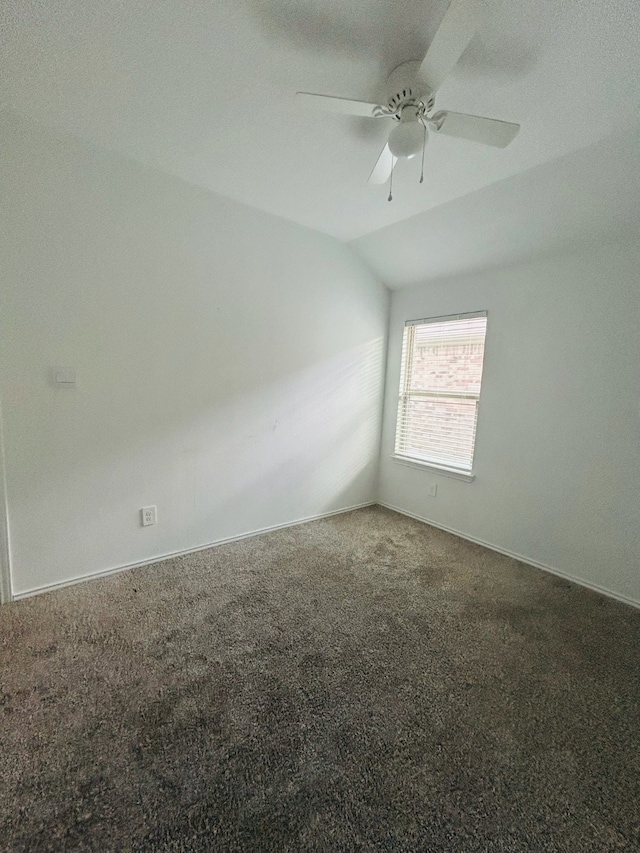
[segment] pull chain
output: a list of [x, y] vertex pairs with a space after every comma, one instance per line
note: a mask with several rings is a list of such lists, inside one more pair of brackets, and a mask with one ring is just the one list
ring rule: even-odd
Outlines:
[[424, 132], [423, 137], [422, 161], [420, 180], [419, 183], [423, 183], [424, 177], [424, 164], [427, 130], [426, 125], [423, 121]]
[[389, 194], [388, 198], [388, 202], [390, 202], [393, 200], [392, 191], [392, 187], [393, 175], [395, 164], [392, 167], [390, 175]]

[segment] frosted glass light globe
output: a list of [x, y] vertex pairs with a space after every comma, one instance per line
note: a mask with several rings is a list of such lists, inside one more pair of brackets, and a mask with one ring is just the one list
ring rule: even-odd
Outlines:
[[425, 138], [425, 128], [419, 121], [407, 121], [399, 123], [391, 132], [388, 141], [389, 148], [392, 154], [396, 157], [403, 157], [409, 159], [421, 152]]

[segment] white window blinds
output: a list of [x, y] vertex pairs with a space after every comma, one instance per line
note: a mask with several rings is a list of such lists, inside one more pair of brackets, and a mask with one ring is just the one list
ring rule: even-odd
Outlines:
[[481, 385], [487, 316], [485, 311], [477, 313], [411, 321], [406, 323], [404, 331], [395, 451], [398, 456], [468, 473], [472, 470], [478, 403]]

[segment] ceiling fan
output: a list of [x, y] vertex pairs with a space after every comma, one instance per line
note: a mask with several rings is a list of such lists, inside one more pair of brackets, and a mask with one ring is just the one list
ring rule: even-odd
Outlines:
[[441, 110], [434, 112], [435, 94], [457, 62], [475, 34], [477, 23], [476, 0], [452, 0], [423, 61], [404, 62], [392, 71], [387, 80], [385, 101], [380, 104], [304, 92], [297, 92], [297, 98], [310, 106], [343, 114], [379, 118], [389, 118], [396, 122], [369, 178], [369, 183], [382, 184], [389, 179], [399, 158], [409, 159], [424, 151], [428, 136], [428, 131], [478, 142], [500, 148], [506, 147], [516, 136], [520, 128], [518, 124], [482, 117]]

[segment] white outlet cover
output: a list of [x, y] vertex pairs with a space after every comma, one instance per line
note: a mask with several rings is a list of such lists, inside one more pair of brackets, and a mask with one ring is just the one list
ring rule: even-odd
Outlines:
[[142, 526], [148, 526], [153, 525], [157, 523], [157, 506], [149, 506], [141, 508], [141, 522]]

